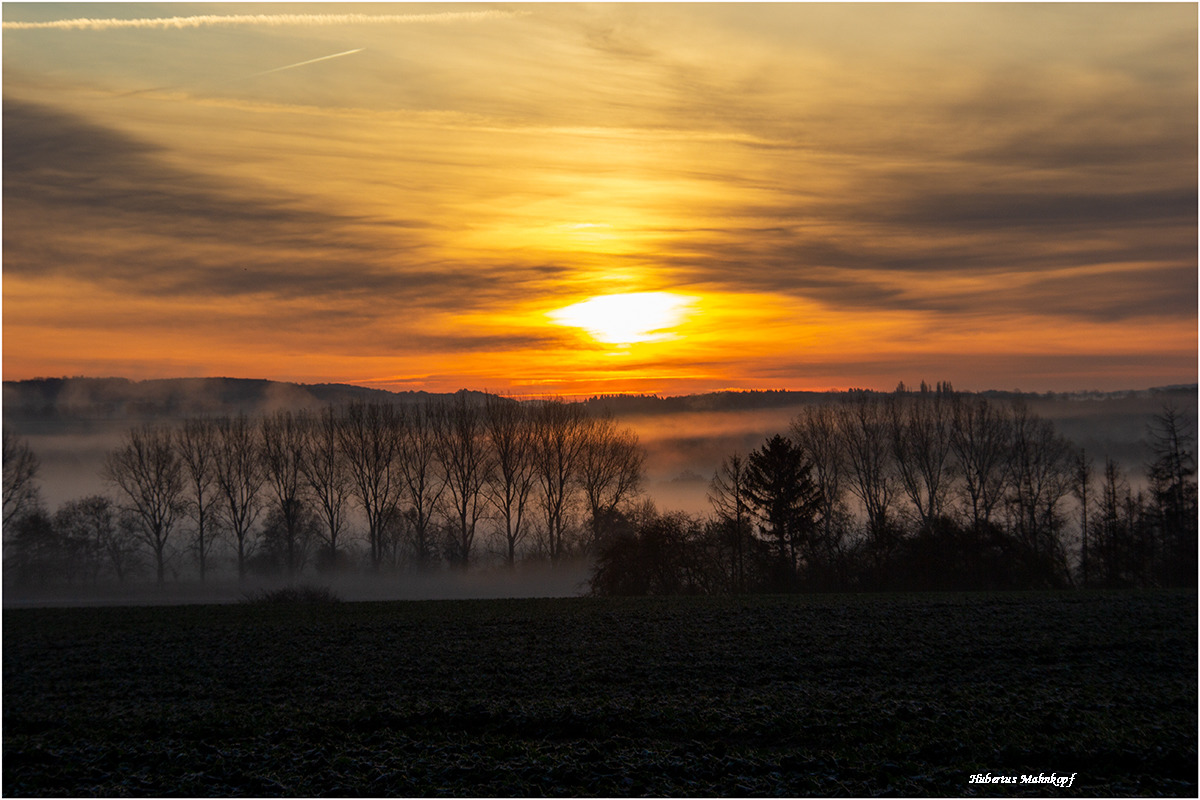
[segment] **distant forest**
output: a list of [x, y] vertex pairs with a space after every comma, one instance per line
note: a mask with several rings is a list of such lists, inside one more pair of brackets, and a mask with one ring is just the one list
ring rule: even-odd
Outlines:
[[[1144, 474], [1127, 474], [1113, 459], [1084, 452], [1031, 410], [1024, 394], [956, 392], [948, 383], [890, 392], [730, 392], [684, 398], [606, 397], [575, 403], [552, 399], [519, 401], [479, 392], [440, 395], [225, 379], [148, 381], [55, 379], [4, 384], [3, 473], [4, 573], [11, 585], [96, 585], [102, 582], [205, 580], [224, 574], [300, 579], [358, 572], [405, 574], [497, 564], [588, 560], [593, 593], [608, 595], [926, 589], [988, 589], [1196, 585], [1197, 509], [1195, 438], [1190, 418], [1168, 400], [1147, 429]], [[646, 490], [644, 449], [613, 415], [793, 406], [805, 398], [791, 424], [746, 453], [729, 453], [710, 480], [706, 515], [660, 510]], [[75, 498], [51, 510], [41, 501], [38, 454], [8, 424], [16, 418], [28, 425], [59, 419], [129, 419], [133, 422], [103, 462], [104, 493]]]

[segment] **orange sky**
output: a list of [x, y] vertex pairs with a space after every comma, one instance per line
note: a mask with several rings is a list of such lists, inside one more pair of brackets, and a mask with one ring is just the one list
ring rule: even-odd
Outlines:
[[[3, 378], [70, 375], [257, 377], [447, 391], [465, 387], [521, 394], [625, 392], [680, 394], [728, 388], [892, 388], [898, 381], [951, 380], [959, 389], [1121, 389], [1197, 381], [1197, 25], [1194, 5], [447, 4], [4, 4], [4, 183]], [[614, 295], [579, 312], [564, 308]]]

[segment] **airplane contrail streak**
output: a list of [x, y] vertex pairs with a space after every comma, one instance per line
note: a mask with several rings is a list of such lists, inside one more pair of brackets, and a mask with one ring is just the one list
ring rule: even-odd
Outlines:
[[462, 21], [476, 21], [524, 16], [532, 12], [523, 11], [486, 10], [480, 11], [396, 15], [346, 14], [267, 14], [245, 15], [201, 15], [182, 17], [123, 19], [111, 18], [82, 18], [36, 22], [3, 21], [3, 30], [102, 30], [132, 28], [168, 29], [244, 25], [275, 26], [293, 25], [298, 26], [435, 23]]
[[350, 50], [287, 65], [267, 70], [248, 76], [250, 78], [257, 77], [302, 66], [318, 62], [336, 58], [360, 52], [366, 48], [358, 48]]

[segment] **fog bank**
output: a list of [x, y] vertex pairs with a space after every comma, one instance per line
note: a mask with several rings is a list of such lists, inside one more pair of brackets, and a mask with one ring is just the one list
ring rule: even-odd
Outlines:
[[249, 578], [240, 582], [235, 579], [212, 580], [205, 583], [193, 580], [171, 581], [160, 586], [150, 581], [78, 585], [28, 586], [5, 582], [3, 589], [3, 608], [38, 607], [227, 604], [242, 602], [261, 593], [291, 585], [328, 588], [341, 600], [349, 602], [371, 601], [577, 597], [587, 593], [591, 567], [585, 562], [574, 561], [552, 566], [545, 564], [518, 564], [515, 568], [491, 567], [461, 571], [446, 569], [426, 573], [396, 572], [375, 574], [358, 572], [329, 575], [307, 575], [290, 582], [284, 579]]

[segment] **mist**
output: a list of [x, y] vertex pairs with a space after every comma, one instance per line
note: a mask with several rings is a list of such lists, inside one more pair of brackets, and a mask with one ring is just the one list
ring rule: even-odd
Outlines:
[[[615, 414], [619, 422], [635, 431], [646, 453], [646, 482], [649, 495], [661, 510], [680, 510], [694, 515], [709, 512], [707, 493], [710, 480], [723, 460], [734, 453], [745, 455], [762, 445], [764, 440], [777, 433], [787, 434], [790, 426], [803, 407], [824, 401], [824, 395], [814, 395], [810, 400], [767, 409], [705, 411], [701, 410], [660, 414]], [[1147, 428], [1166, 403], [1174, 402], [1194, 433], [1197, 421], [1196, 389], [1163, 392], [1136, 392], [1089, 395], [1021, 395], [1034, 413], [1053, 422], [1058, 432], [1102, 466], [1105, 458], [1113, 458], [1135, 488], [1142, 486], [1149, 455], [1146, 445]]]
[[[91, 495], [116, 496], [101, 474], [105, 459], [132, 427], [149, 422], [174, 425], [189, 417], [241, 412], [254, 416], [284, 408], [311, 409], [367, 394], [372, 401], [385, 394], [394, 403], [428, 398], [425, 393], [394, 394], [351, 387], [322, 387], [220, 379], [212, 381], [97, 382], [80, 384], [66, 380], [56, 396], [32, 395], [25, 384], [5, 384], [4, 426], [9, 432], [25, 440], [39, 459], [38, 486], [43, 507], [52, 514], [65, 503]], [[619, 404], [609, 410], [618, 424], [635, 432], [645, 457], [642, 500], [651, 499], [659, 512], [679, 511], [702, 518], [710, 513], [709, 482], [723, 460], [735, 453], [746, 455], [775, 433], [784, 433], [804, 406], [826, 401], [826, 395], [796, 393], [773, 407], [707, 409], [700, 398], [686, 411], [690, 398], [642, 402], [623, 413]], [[362, 568], [330, 573], [316, 570], [313, 555], [292, 582], [327, 587], [344, 601], [576, 596], [588, 592], [589, 562], [575, 561], [554, 565], [535, 560], [520, 561], [513, 569], [505, 568], [489, 522], [481, 525], [472, 562], [466, 571], [441, 566], [425, 573], [402, 568], [376, 573]], [[1145, 442], [1150, 421], [1169, 403], [1177, 407], [1193, 433], [1196, 428], [1196, 388], [1089, 395], [1019, 395], [1033, 412], [1053, 422], [1058, 431], [1102, 467], [1105, 458], [1114, 458], [1135, 491], [1145, 485], [1145, 466], [1149, 459]], [[239, 583], [229, 547], [221, 546], [214, 554], [208, 582], [201, 584], [181, 530], [172, 536], [166, 586], [158, 588], [144, 571], [135, 582], [62, 586], [4, 585], [4, 605], [91, 605], [231, 603], [290, 582], [253, 573]], [[351, 516], [346, 543], [352, 560], [361, 556], [365, 525], [359, 513]]]
[[201, 583], [193, 578], [170, 581], [160, 586], [150, 580], [122, 583], [107, 581], [83, 585], [18, 586], [6, 581], [3, 588], [3, 607], [48, 607], [230, 604], [253, 601], [264, 593], [294, 585], [327, 589], [342, 602], [575, 597], [586, 593], [591, 565], [579, 559], [551, 566], [544, 563], [520, 563], [511, 569], [497, 565], [463, 571], [446, 568], [424, 572], [404, 570], [386, 570], [376, 573], [355, 570], [336, 573], [309, 572], [290, 581], [283, 577], [252, 577], [240, 582], [229, 569], [222, 577]]

